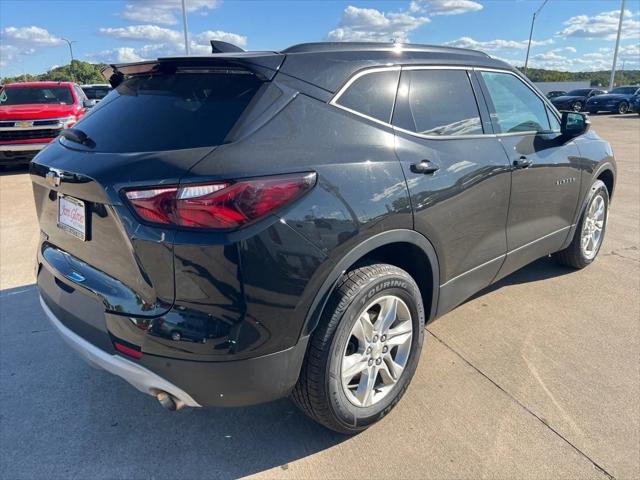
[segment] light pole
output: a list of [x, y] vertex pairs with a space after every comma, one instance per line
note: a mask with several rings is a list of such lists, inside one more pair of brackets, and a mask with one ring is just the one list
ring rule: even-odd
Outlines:
[[549, 0], [544, 0], [542, 4], [533, 14], [530, 31], [525, 62], [524, 69], [524, 73], [526, 76], [527, 70], [529, 57], [531, 44], [532, 40], [532, 35], [535, 21], [537, 16]]
[[72, 43], [76, 43], [76, 41], [65, 39], [67, 38], [62, 38], [63, 42], [64, 40], [68, 45], [71, 59], [70, 68], [71, 77], [72, 81], [75, 81], [73, 70], [73, 63], [74, 59], [72, 47]]
[[185, 4], [186, 0], [182, 0], [182, 8], [183, 24], [184, 36], [185, 50], [187, 57], [189, 54], [188, 30], [187, 19], [186, 6]]
[[609, 85], [609, 92], [613, 89], [615, 77], [617, 57], [618, 55], [619, 46], [624, 13], [625, 0], [621, 0], [621, 5], [618, 28], [615, 48], [610, 80]]

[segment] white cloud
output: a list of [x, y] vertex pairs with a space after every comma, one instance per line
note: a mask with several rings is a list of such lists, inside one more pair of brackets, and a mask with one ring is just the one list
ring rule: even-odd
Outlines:
[[43, 28], [35, 26], [31, 26], [27, 27], [5, 27], [0, 33], [1, 43], [15, 46], [56, 46], [62, 44], [62, 39], [55, 36]]
[[[596, 39], [615, 40], [618, 28], [620, 10], [602, 12], [593, 16], [581, 15], [575, 16], [564, 22], [565, 28], [555, 34], [561, 37], [575, 37], [579, 38]], [[626, 39], [635, 39], [640, 38], [640, 22], [638, 18], [640, 14], [625, 10], [623, 21], [621, 38]]]
[[100, 34], [124, 40], [135, 40], [157, 42], [179, 42], [183, 36], [182, 32], [153, 25], [135, 25], [131, 26], [114, 28], [100, 28], [99, 31]]
[[[173, 25], [178, 23], [178, 19], [181, 9], [181, 0], [136, 0], [126, 4], [122, 16], [127, 20], [135, 22], [150, 22], [168, 25]], [[186, 4], [187, 12], [191, 13], [198, 11], [203, 14], [220, 6], [222, 0], [188, 0]]]
[[388, 42], [394, 40], [400, 42], [407, 42], [409, 33], [430, 21], [427, 17], [413, 15], [407, 12], [382, 12], [376, 9], [348, 6], [343, 12], [340, 22], [337, 28], [329, 32], [328, 39], [338, 41], [375, 41]]
[[[461, 37], [461, 38], [444, 43], [444, 45], [453, 47], [466, 48], [477, 50], [488, 51], [510, 49], [517, 49], [519, 50], [527, 48], [528, 41], [524, 40], [520, 41], [512, 40], [497, 39], [488, 41], [479, 41], [469, 37]], [[536, 41], [531, 42], [532, 47], [548, 45], [553, 43], [553, 39], [546, 39], [548, 40]]]
[[43, 28], [35, 26], [21, 27], [8, 26], [0, 31], [0, 67], [4, 67], [8, 66], [13, 62], [20, 61], [19, 56], [31, 55], [35, 54], [38, 50], [44, 47], [54, 47], [63, 44], [63, 40]]
[[240, 47], [245, 47], [247, 43], [247, 38], [246, 36], [233, 33], [217, 30], [215, 31], [205, 31], [198, 34], [193, 37], [193, 40], [198, 44], [207, 46], [208, 50], [208, 53], [211, 53], [210, 40], [218, 40], [228, 42]]
[[433, 16], [440, 15], [458, 15], [470, 12], [478, 11], [483, 9], [483, 5], [477, 2], [470, 0], [413, 0], [410, 5], [410, 11], [414, 13], [428, 13]]
[[[122, 28], [106, 28], [100, 29], [100, 33], [122, 39], [148, 42], [141, 46], [126, 46], [98, 52], [87, 55], [91, 60], [109, 63], [123, 63], [154, 59], [160, 57], [180, 56], [185, 54], [183, 37], [181, 32], [151, 25], [141, 25]], [[219, 31], [206, 31], [193, 35], [190, 40], [190, 55], [206, 55], [211, 54], [210, 40], [222, 40], [243, 47], [247, 45], [247, 37], [242, 35], [217, 30]]]

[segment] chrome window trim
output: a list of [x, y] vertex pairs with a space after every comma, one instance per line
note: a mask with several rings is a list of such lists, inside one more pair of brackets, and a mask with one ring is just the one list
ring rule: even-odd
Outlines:
[[[517, 78], [539, 98], [542, 100], [545, 105], [551, 107], [551, 111], [560, 123], [561, 121], [553, 104], [532, 88], [528, 83], [523, 81], [519, 74], [510, 70], [490, 67], [477, 67], [466, 65], [411, 65], [407, 66], [397, 65], [388, 65], [390, 66], [376, 67], [363, 69], [356, 73], [349, 79], [345, 83], [336, 93], [328, 103], [333, 106], [373, 122], [390, 128], [395, 131], [403, 133], [423, 139], [436, 140], [495, 138], [522, 135], [544, 134], [559, 133], [551, 130], [546, 132], [531, 131], [500, 133], [489, 133], [462, 135], [428, 135], [410, 131], [396, 126], [339, 104], [338, 101], [342, 95], [356, 80], [367, 74], [387, 71], [406, 70], [446, 70], [487, 71], [511, 74]], [[392, 115], [394, 111], [396, 100], [394, 100]]]

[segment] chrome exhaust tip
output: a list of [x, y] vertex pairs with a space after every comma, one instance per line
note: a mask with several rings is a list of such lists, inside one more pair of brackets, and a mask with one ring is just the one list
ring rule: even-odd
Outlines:
[[161, 391], [156, 394], [156, 398], [162, 407], [170, 411], [174, 411], [179, 410], [185, 406], [184, 402], [174, 397], [168, 393], [163, 391]]

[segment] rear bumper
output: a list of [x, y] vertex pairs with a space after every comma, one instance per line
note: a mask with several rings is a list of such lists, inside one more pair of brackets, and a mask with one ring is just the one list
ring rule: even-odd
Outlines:
[[122, 378], [139, 390], [144, 393], [155, 395], [161, 391], [167, 392], [183, 402], [187, 406], [196, 407], [200, 406], [190, 395], [180, 388], [144, 367], [117, 355], [110, 354], [98, 348], [72, 331], [63, 324], [47, 306], [42, 297], [40, 297], [41, 306], [51, 323], [64, 340], [90, 364], [108, 371]]
[[14, 144], [0, 144], [0, 164], [1, 166], [28, 164], [48, 143], [36, 143]]
[[27, 151], [39, 151], [43, 149], [47, 145], [51, 139], [43, 143], [39, 142], [40, 143], [24, 143], [4, 144], [0, 144], [0, 151], [20, 152]]
[[[302, 337], [297, 344], [288, 349], [267, 355], [240, 360], [207, 362], [186, 360], [146, 354], [138, 361], [129, 360], [116, 353], [110, 353], [98, 347], [69, 328], [56, 315], [41, 296], [40, 301], [43, 309], [52, 324], [65, 341], [89, 363], [122, 378], [142, 392], [154, 396], [161, 391], [167, 392], [187, 406], [197, 407], [201, 406], [232, 407], [260, 404], [287, 396], [296, 384], [305, 354], [309, 337]], [[109, 334], [105, 332], [105, 340], [109, 341]]]

